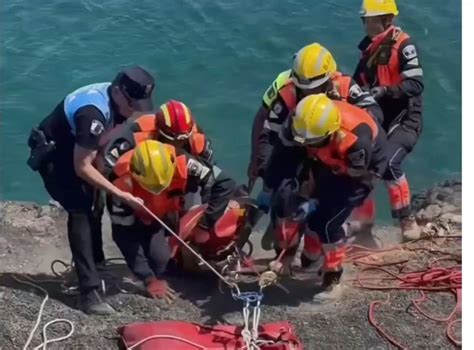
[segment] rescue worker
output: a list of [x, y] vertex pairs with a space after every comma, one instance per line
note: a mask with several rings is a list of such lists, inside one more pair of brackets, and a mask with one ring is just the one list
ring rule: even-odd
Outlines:
[[[299, 167], [307, 159], [317, 160], [312, 166], [313, 176], [317, 183], [312, 190], [311, 200], [306, 201], [299, 205], [297, 215], [299, 221], [306, 220], [307, 230], [304, 237], [304, 248], [301, 259], [302, 267], [317, 272], [321, 269], [322, 273], [321, 283], [323, 292], [315, 296], [315, 301], [324, 301], [338, 296], [345, 253], [345, 234], [343, 225], [353, 209], [362, 204], [374, 187], [374, 183], [385, 171], [387, 161], [383, 149], [386, 139], [385, 132], [379, 128], [377, 122], [364, 110], [343, 101], [333, 101], [324, 94], [306, 96], [297, 105], [294, 116], [285, 121], [265, 172], [264, 185], [269, 191], [262, 191], [258, 197], [257, 201], [261, 210], [268, 211], [272, 194], [289, 181], [294, 181]], [[289, 264], [294, 259], [291, 255], [286, 257], [285, 264]], [[279, 248], [288, 248], [287, 243], [279, 241]], [[296, 240], [293, 245], [298, 245]]]
[[405, 241], [420, 238], [421, 232], [412, 213], [410, 205], [410, 189], [408, 180], [401, 164], [405, 158], [413, 149], [417, 142], [422, 130], [422, 115], [423, 71], [417, 49], [410, 36], [399, 27], [394, 26], [394, 18], [399, 14], [395, 0], [364, 0], [362, 4], [361, 15], [367, 34], [358, 46], [361, 51], [361, 58], [354, 74], [354, 79], [365, 89], [369, 90], [374, 97], [379, 102], [384, 114], [383, 126], [388, 136], [388, 143], [387, 148], [389, 163], [388, 169], [383, 178], [388, 189], [393, 218], [399, 219], [403, 235]]
[[[182, 211], [184, 194], [195, 192], [200, 188], [202, 202], [208, 204], [203, 221], [199, 223], [199, 228], [212, 233], [214, 225], [224, 212], [235, 187], [234, 181], [221, 172], [182, 150], [155, 140], [145, 140], [119, 158], [114, 167], [111, 182], [122, 190], [142, 199], [153, 213], [177, 231], [177, 215]], [[169, 245], [166, 239], [168, 232], [142, 209], [135, 210], [131, 208], [119, 198], [110, 196], [107, 202], [112, 224], [112, 235], [132, 272], [145, 283], [148, 293], [154, 298], [164, 298], [171, 302], [174, 298], [174, 293], [162, 278], [170, 257]]]
[[74, 264], [78, 278], [81, 295], [81, 309], [88, 314], [110, 314], [114, 312], [113, 308], [103, 300], [98, 290], [101, 283], [95, 264], [104, 261], [101, 244], [100, 219], [93, 214], [94, 188], [102, 190], [119, 198], [130, 206], [135, 207], [141, 204], [141, 200], [111, 184], [93, 165], [99, 145], [100, 138], [117, 124], [121, 123], [138, 111], [152, 110], [151, 96], [154, 86], [154, 78], [142, 67], [134, 66], [120, 72], [112, 82], [94, 84], [83, 87], [66, 96], [56, 107], [53, 112], [42, 121], [38, 127], [32, 130], [28, 142], [31, 152], [28, 164], [34, 170], [39, 172], [50, 196], [61, 204], [68, 213], [68, 237]]
[[297, 103], [306, 96], [311, 94], [326, 93], [331, 99], [340, 100], [356, 105], [367, 110], [381, 123], [383, 119], [382, 111], [374, 99], [368, 92], [364, 92], [356, 82], [349, 76], [337, 71], [337, 65], [331, 53], [319, 43], [313, 43], [302, 48], [295, 54], [292, 69], [281, 73], [267, 90], [263, 97], [263, 103], [254, 119], [252, 134], [251, 158], [248, 169], [249, 184], [254, 182], [256, 178], [263, 176], [263, 172], [282, 124], [293, 113]]
[[171, 100], [160, 106], [159, 112], [139, 115], [118, 126], [112, 131], [106, 137], [102, 139], [100, 157], [97, 161], [97, 166], [105, 174], [109, 174], [120, 156], [127, 151], [131, 150], [139, 143], [144, 140], [153, 139], [170, 144], [191, 154], [208, 163], [209, 165], [213, 163], [213, 150], [210, 141], [204, 134], [201, 128], [198, 127], [189, 108], [182, 102]]
[[174, 100], [170, 100], [161, 106], [159, 111], [155, 114], [156, 120], [156, 127], [158, 131], [158, 141], [171, 144], [177, 148], [181, 148], [193, 155], [200, 158], [210, 164], [213, 162], [213, 149], [210, 141], [205, 135], [202, 129], [196, 123], [190, 109], [182, 102]]

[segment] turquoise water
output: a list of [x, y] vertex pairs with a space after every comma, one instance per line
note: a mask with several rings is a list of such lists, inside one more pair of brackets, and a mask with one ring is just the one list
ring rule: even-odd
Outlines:
[[[112, 0], [50, 0], [46, 1], [10, 0], [2, 2], [0, 23], [2, 27], [0, 117], [1, 168], [0, 195], [8, 199], [44, 201], [48, 199], [38, 176], [27, 168], [25, 163], [28, 153], [26, 141], [29, 130], [54, 108], [65, 94], [82, 85], [111, 79], [122, 65], [140, 64], [148, 68], [158, 78], [155, 99], [157, 105], [170, 98], [184, 100], [192, 109], [195, 116], [211, 137], [216, 149], [216, 156], [221, 166], [240, 180], [244, 181], [248, 157], [251, 122], [260, 102], [261, 94], [277, 74], [290, 66], [293, 53], [308, 42], [319, 41], [332, 50], [341, 70], [352, 74], [358, 58], [357, 44], [363, 34], [358, 12], [359, 0], [298, 1], [210, 0], [148, 0], [136, 1]], [[399, 1], [401, 15], [399, 22], [419, 45], [425, 73], [425, 128], [421, 141], [405, 166], [414, 188], [425, 187], [461, 172], [461, 2], [434, 0]]]

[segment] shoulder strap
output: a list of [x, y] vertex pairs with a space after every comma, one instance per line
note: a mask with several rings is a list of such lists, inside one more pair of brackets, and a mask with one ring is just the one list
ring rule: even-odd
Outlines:
[[288, 83], [281, 89], [280, 89], [279, 93], [286, 105], [290, 110], [296, 108], [297, 102], [296, 90], [294, 84], [292, 83]]

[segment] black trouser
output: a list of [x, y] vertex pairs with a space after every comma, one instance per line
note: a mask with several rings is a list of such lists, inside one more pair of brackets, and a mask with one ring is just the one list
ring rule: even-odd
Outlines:
[[131, 226], [125, 226], [114, 224], [112, 226], [112, 236], [114, 241], [121, 251], [126, 261], [129, 268], [136, 276], [142, 280], [146, 280], [150, 277], [155, 276], [159, 278], [163, 274], [170, 259], [170, 251], [164, 228], [161, 227], [157, 229], [156, 226], [146, 226], [136, 219], [135, 223]]
[[403, 125], [400, 125], [388, 135], [388, 140], [385, 148], [388, 161], [389, 159], [388, 167], [383, 177], [384, 180], [396, 180], [403, 176], [404, 172], [401, 167], [402, 162], [408, 154], [412, 151], [418, 140], [418, 136], [416, 132], [407, 128]]
[[[386, 181], [388, 187], [393, 186], [399, 186], [401, 195], [403, 198], [409, 196], [409, 185], [402, 167], [402, 163], [405, 158], [413, 149], [417, 142], [419, 135], [415, 131], [408, 128], [403, 124], [394, 129], [388, 136], [388, 140], [385, 149], [388, 161], [388, 166], [382, 178]], [[390, 198], [392, 209], [392, 216], [395, 218], [403, 219], [411, 215], [410, 197], [402, 199], [403, 203], [398, 203], [397, 198]]]
[[373, 184], [369, 182], [346, 176], [334, 175], [330, 170], [323, 166], [316, 166], [314, 176], [316, 180], [315, 192], [312, 197], [316, 198], [319, 203], [315, 212], [309, 216], [307, 220], [308, 228], [317, 234], [323, 244], [334, 243], [339, 241], [345, 237], [345, 233], [342, 225], [349, 217], [353, 209], [361, 205], [369, 195], [373, 188]]
[[95, 198], [93, 188], [75, 174], [73, 166], [72, 154], [65, 152], [61, 153], [56, 151], [51, 160], [41, 166], [39, 171], [49, 195], [61, 204], [68, 214], [68, 239], [79, 282], [80, 289], [83, 293], [100, 286], [100, 278], [96, 269], [96, 263], [101, 263], [104, 259], [102, 248], [101, 220], [103, 209], [103, 204], [94, 209]]

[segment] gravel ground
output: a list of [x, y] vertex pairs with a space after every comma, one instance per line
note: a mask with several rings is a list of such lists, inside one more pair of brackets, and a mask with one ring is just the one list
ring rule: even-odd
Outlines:
[[[48, 346], [48, 349], [118, 349], [117, 327], [130, 322], [160, 320], [185, 320], [208, 324], [241, 322], [240, 303], [232, 300], [230, 294], [220, 294], [217, 290], [215, 280], [208, 276], [174, 278], [170, 283], [180, 294], [180, 298], [170, 307], [143, 296], [138, 292], [126, 294], [120, 293], [115, 282], [129, 274], [125, 266], [120, 264], [110, 266], [105, 276], [108, 283], [107, 299], [118, 312], [110, 317], [87, 316], [77, 309], [75, 296], [64, 294], [61, 289], [62, 280], [51, 276], [49, 272], [49, 263], [55, 258], [68, 259], [64, 217], [60, 211], [30, 204], [9, 202], [1, 204], [2, 219], [0, 226], [0, 350], [22, 348], [35, 322], [44, 294], [29, 286], [15, 282], [13, 275], [23, 280], [29, 277], [39, 281], [46, 279], [50, 282], [36, 282], [51, 293], [45, 306], [40, 328], [47, 322], [56, 318], [66, 318], [73, 322], [75, 327], [74, 335], [66, 341]], [[262, 322], [289, 320], [294, 326], [306, 349], [387, 349], [389, 344], [368, 324], [368, 305], [375, 300], [386, 302], [376, 309], [376, 319], [389, 334], [411, 349], [447, 349], [455, 347], [446, 339], [446, 324], [428, 320], [417, 312], [411, 305], [411, 298], [418, 297], [419, 293], [402, 291], [384, 292], [367, 291], [351, 287], [350, 280], [357, 271], [349, 267], [343, 294], [339, 302], [320, 306], [311, 303], [312, 291], [304, 281], [282, 281], [290, 291], [289, 295], [276, 287], [266, 290], [262, 314]], [[454, 296], [449, 293], [431, 293], [427, 302], [423, 305], [429, 312], [439, 316], [448, 315], [454, 307]], [[425, 266], [430, 257], [423, 253], [402, 253], [396, 252], [387, 254], [386, 261], [405, 258], [410, 261], [409, 270]], [[54, 325], [48, 332], [48, 338], [64, 335], [68, 331], [64, 325]], [[382, 241], [386, 237], [396, 235], [395, 229], [386, 227], [375, 230], [377, 235]], [[453, 252], [459, 252], [460, 240], [448, 240], [441, 245]], [[106, 249], [108, 256], [116, 256], [113, 245], [106, 239]], [[42, 342], [39, 329], [35, 334], [31, 349]], [[426, 197], [419, 199], [419, 210], [429, 207]], [[460, 195], [461, 188], [457, 182], [453, 196]], [[452, 234], [460, 234], [460, 227], [454, 227]], [[424, 242], [423, 246], [432, 247], [432, 243]], [[454, 203], [449, 197], [446, 202]]]

